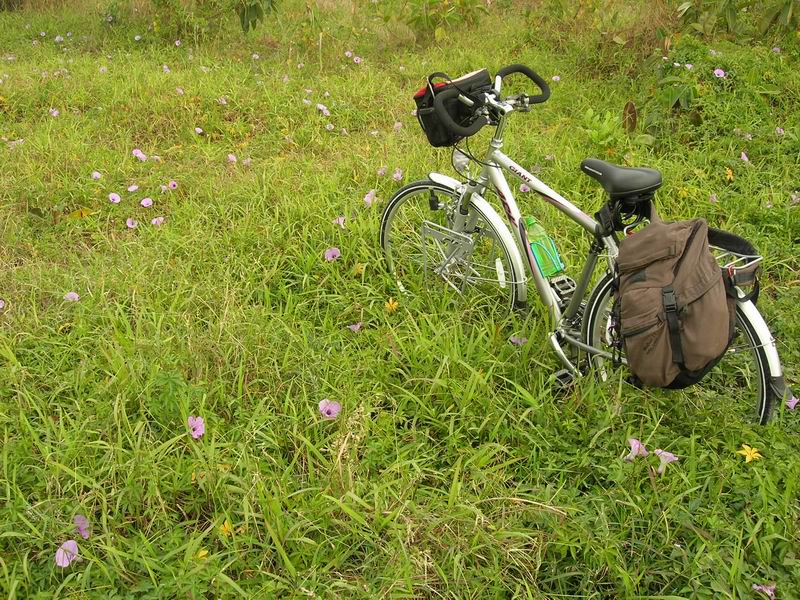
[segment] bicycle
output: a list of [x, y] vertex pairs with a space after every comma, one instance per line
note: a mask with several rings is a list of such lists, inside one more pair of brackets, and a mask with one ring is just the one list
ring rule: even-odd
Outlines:
[[[565, 384], [592, 371], [603, 381], [609, 378], [614, 366], [627, 364], [618, 339], [613, 334], [612, 312], [614, 275], [620, 233], [626, 235], [647, 220], [645, 212], [662, 182], [660, 173], [652, 169], [622, 167], [591, 158], [581, 164], [582, 171], [599, 182], [608, 194], [608, 200], [595, 217], [586, 214], [501, 151], [508, 117], [515, 112], [527, 112], [550, 97], [550, 90], [543, 78], [524, 65], [511, 65], [497, 72], [491, 89], [468, 95], [455, 86], [437, 93], [432, 107], [441, 123], [459, 138], [469, 138], [487, 125], [496, 127], [476, 177], [467, 172], [465, 182], [439, 173], [429, 173], [429, 178], [405, 185], [393, 195], [381, 215], [380, 242], [389, 272], [395, 277], [401, 294], [431, 287], [430, 275], [472, 302], [483, 300], [494, 304], [504, 298], [511, 308], [526, 306], [530, 280], [550, 316], [548, 340], [564, 368], [555, 375]], [[754, 391], [757, 422], [766, 423], [776, 402], [793, 396], [786, 385], [775, 341], [753, 298], [737, 285], [736, 336], [723, 359], [701, 384], [729, 393], [734, 384]], [[526, 226], [504, 173], [508, 172], [591, 235], [590, 250], [576, 281], [565, 275], [544, 277], [530, 245]], [[718, 262], [731, 276], [764, 260], [761, 256], [717, 248]], [[504, 78], [514, 74], [524, 75], [540, 89], [540, 94], [500, 96]], [[457, 123], [446, 108], [454, 99], [473, 109], [471, 120]], [[497, 193], [509, 227], [486, 199], [487, 191]], [[596, 273], [601, 257], [605, 257], [605, 269], [596, 281]]]

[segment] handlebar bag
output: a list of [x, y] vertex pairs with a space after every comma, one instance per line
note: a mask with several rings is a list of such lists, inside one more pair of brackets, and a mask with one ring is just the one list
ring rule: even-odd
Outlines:
[[[427, 85], [423, 87], [414, 94], [414, 98], [417, 108], [417, 118], [430, 144], [435, 147], [445, 147], [454, 145], [464, 137], [454, 133], [441, 121], [434, 108], [434, 99], [436, 95], [446, 90], [457, 88], [461, 94], [475, 103], [471, 108], [459, 100], [457, 96], [445, 101], [445, 108], [453, 120], [460, 125], [465, 127], [470, 125], [475, 118], [476, 108], [482, 105], [482, 98], [480, 93], [492, 89], [491, 78], [487, 69], [481, 69], [452, 80], [446, 74], [439, 72], [432, 73], [427, 79]], [[434, 79], [443, 79], [444, 81], [434, 83]]]

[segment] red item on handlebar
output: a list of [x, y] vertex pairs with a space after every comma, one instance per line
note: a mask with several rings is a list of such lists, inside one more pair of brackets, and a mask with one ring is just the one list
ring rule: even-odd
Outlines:
[[[428, 76], [427, 85], [419, 90], [413, 97], [417, 106], [417, 118], [431, 145], [435, 147], [453, 146], [466, 136], [455, 132], [438, 114], [434, 104], [437, 96], [443, 94], [445, 111], [452, 121], [461, 128], [469, 127], [476, 119], [476, 111], [483, 103], [482, 93], [492, 90], [491, 78], [487, 69], [482, 69], [452, 80], [443, 73], [437, 72]], [[459, 99], [459, 94], [474, 104], [470, 107]], [[433, 79], [444, 79], [444, 82], [433, 83]]]

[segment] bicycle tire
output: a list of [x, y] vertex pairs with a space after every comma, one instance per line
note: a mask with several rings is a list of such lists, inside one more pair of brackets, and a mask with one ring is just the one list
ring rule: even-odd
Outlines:
[[[770, 417], [778, 396], [773, 384], [776, 379], [771, 372], [770, 362], [763, 348], [772, 341], [760, 339], [758, 329], [750, 320], [741, 307], [737, 305], [737, 332], [727, 354], [697, 386], [704, 386], [724, 384], [725, 392], [728, 396], [734, 387], [733, 382], [745, 380], [749, 385], [740, 386], [749, 388], [754, 397], [755, 417], [761, 425], [766, 424]], [[581, 327], [583, 342], [592, 347], [609, 350], [608, 339], [603, 338], [608, 329], [607, 320], [610, 313], [610, 305], [613, 277], [607, 273], [596, 285], [588, 300]], [[608, 359], [597, 356], [590, 356], [587, 361], [590, 367], [600, 379], [607, 379]], [[740, 358], [745, 353], [741, 350], [746, 350], [750, 357]], [[752, 373], [741, 372], [745, 369], [752, 369]]]
[[[470, 302], [479, 294], [494, 303], [499, 301], [512, 307], [518, 306], [523, 302], [525, 281], [522, 261], [511, 234], [498, 214], [483, 199], [479, 202], [471, 201], [468, 207], [467, 227], [461, 232], [453, 232], [448, 227], [452, 220], [452, 211], [457, 210], [458, 191], [446, 185], [427, 179], [409, 183], [397, 191], [389, 201], [382, 215], [380, 227], [380, 243], [389, 272], [394, 275], [401, 291], [430, 291], [434, 289], [425, 282], [427, 253], [434, 249], [415, 228], [425, 223], [432, 227], [442, 227], [442, 235], [456, 237], [460, 234], [472, 238], [472, 252], [487, 250], [489, 264], [456, 262], [447, 265], [448, 273], [438, 272], [439, 279], [447, 281], [449, 288], [471, 287]], [[441, 200], [441, 207], [434, 209], [431, 205], [431, 195], [436, 198], [437, 205]], [[458, 272], [458, 268], [474, 271], [472, 275]], [[486, 239], [491, 240], [489, 249], [484, 248]], [[412, 205], [413, 199], [417, 199], [416, 214]], [[468, 296], [465, 288], [461, 294]], [[436, 274], [436, 267], [430, 270]], [[400, 212], [410, 215], [405, 217]]]

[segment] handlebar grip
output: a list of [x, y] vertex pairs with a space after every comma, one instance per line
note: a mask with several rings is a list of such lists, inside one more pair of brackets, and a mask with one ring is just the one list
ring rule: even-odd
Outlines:
[[434, 98], [433, 106], [436, 114], [444, 125], [454, 133], [461, 136], [466, 137], [472, 136], [489, 122], [484, 116], [479, 116], [469, 127], [464, 127], [454, 121], [446, 109], [444, 103], [447, 100], [457, 97], [461, 92], [456, 88], [450, 88], [437, 93]]
[[544, 79], [527, 66], [520, 64], [513, 64], [505, 67], [496, 74], [503, 78], [514, 73], [520, 73], [525, 75], [539, 87], [542, 93], [538, 95], [528, 95], [529, 102], [533, 104], [542, 103], [548, 100], [551, 94], [551, 90]]

